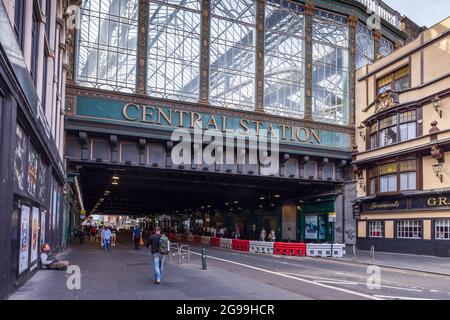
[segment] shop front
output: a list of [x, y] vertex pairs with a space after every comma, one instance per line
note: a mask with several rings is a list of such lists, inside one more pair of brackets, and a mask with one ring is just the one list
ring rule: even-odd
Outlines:
[[357, 220], [358, 235], [357, 248], [368, 251], [372, 246], [378, 251], [450, 257], [450, 191], [442, 191], [438, 192], [425, 192], [417, 194], [386, 198], [382, 200], [362, 200], [359, 204], [360, 213]]

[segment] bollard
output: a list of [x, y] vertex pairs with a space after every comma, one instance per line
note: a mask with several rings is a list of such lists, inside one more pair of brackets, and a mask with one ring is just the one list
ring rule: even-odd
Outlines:
[[206, 254], [206, 249], [203, 248], [201, 251], [202, 266], [202, 270], [207, 270]]

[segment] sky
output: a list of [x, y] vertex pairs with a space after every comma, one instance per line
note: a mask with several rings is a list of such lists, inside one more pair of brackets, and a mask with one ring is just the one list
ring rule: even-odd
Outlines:
[[450, 0], [430, 0], [426, 1], [422, 0], [382, 0], [387, 4], [394, 9], [402, 14], [407, 16], [415, 22], [420, 26], [425, 26], [430, 27], [439, 22], [450, 16]]

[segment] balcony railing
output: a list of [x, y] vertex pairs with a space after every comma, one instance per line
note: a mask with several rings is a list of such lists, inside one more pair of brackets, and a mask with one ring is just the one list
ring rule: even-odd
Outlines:
[[400, 27], [402, 16], [396, 11], [391, 8], [382, 1], [380, 0], [355, 0], [358, 2], [364, 5], [369, 9], [379, 16], [384, 20], [392, 25], [398, 29], [400, 29]]

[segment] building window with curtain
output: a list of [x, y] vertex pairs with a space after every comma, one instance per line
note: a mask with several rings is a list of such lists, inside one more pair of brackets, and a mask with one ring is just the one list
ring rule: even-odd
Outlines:
[[155, 1], [151, 0], [149, 4], [149, 18], [148, 49], [147, 91], [150, 96], [188, 101], [198, 101], [199, 95], [200, 46], [201, 16], [200, 18], [201, 0], [182, 1], [178, 0]]
[[313, 20], [313, 71], [312, 82], [313, 118], [317, 121], [344, 125], [348, 123], [348, 115], [349, 103], [348, 99], [349, 81], [349, 31], [346, 17], [324, 11], [315, 10]]
[[253, 111], [255, 108], [255, 100], [256, 48], [255, 44], [256, 30], [256, 2], [253, 0], [212, 0], [211, 5], [210, 55], [210, 72], [209, 87], [210, 93], [209, 100], [213, 104], [229, 108], [248, 110]]
[[356, 29], [356, 54], [355, 56], [356, 60], [355, 65], [357, 70], [358, 69], [366, 65], [374, 62], [375, 56], [374, 50], [375, 48], [373, 31], [366, 26], [359, 22], [358, 23]]
[[124, 0], [120, 1], [110, 0], [84, 0], [81, 7], [81, 28], [78, 32], [79, 45], [77, 55], [77, 72], [76, 76], [78, 84], [95, 88], [131, 93], [135, 91], [136, 81], [137, 47], [138, 15], [138, 0]]
[[304, 114], [305, 63], [304, 38], [304, 8], [299, 4], [287, 1], [272, 1], [270, 0], [266, 2], [265, 11], [264, 72], [264, 110], [268, 113], [278, 115], [302, 118]]

